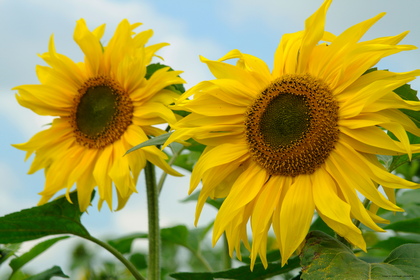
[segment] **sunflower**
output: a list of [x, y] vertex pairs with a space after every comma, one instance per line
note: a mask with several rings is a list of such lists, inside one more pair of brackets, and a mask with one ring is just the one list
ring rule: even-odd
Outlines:
[[48, 52], [40, 56], [50, 66], [37, 66], [37, 75], [41, 84], [17, 86], [18, 93], [16, 97], [19, 104], [30, 109], [40, 115], [55, 116], [50, 127], [36, 134], [26, 143], [13, 145], [17, 148], [27, 152], [26, 160], [35, 152], [29, 174], [45, 168], [45, 186], [39, 204], [43, 204], [50, 200], [59, 190], [66, 189], [66, 195], [69, 200], [69, 191], [76, 185], [80, 210], [85, 211], [89, 205], [93, 189], [97, 186], [99, 191], [99, 209], [105, 200], [112, 210], [113, 184], [119, 200], [117, 210], [122, 208], [136, 188], [138, 176], [148, 160], [171, 175], [180, 175], [166, 163], [166, 155], [155, 147], [147, 147], [125, 155], [126, 151], [136, 145], [147, 140], [149, 136], [156, 136], [165, 132], [152, 125], [176, 122], [176, 117], [167, 106], [179, 95], [165, 88], [170, 85], [184, 83], [179, 77], [180, 71], [170, 71], [169, 67], [164, 67], [156, 71], [146, 80], [146, 70], [157, 50], [169, 44], [161, 43], [144, 47], [154, 31], [148, 30], [136, 34], [134, 31], [141, 23], [130, 24], [126, 19], [121, 22], [106, 46], [101, 45], [100, 40], [105, 30], [105, 25], [101, 25], [93, 31], [88, 30], [86, 22], [82, 19], [77, 22], [73, 38], [85, 55], [84, 62], [75, 63], [67, 57], [56, 52], [52, 36], [50, 40]]
[[[190, 194], [202, 182], [196, 213], [196, 223], [207, 198], [225, 198], [215, 220], [213, 235], [213, 244], [225, 233], [228, 241], [231, 257], [235, 250], [239, 258], [241, 240], [250, 251], [252, 268], [258, 255], [266, 267], [267, 234], [270, 229], [274, 231], [284, 264], [304, 241], [315, 212], [339, 235], [362, 250], [366, 250], [366, 245], [359, 228], [351, 222], [355, 218], [374, 231], [384, 231], [376, 224], [388, 222], [375, 214], [378, 207], [392, 211], [403, 211], [395, 203], [394, 188], [418, 188], [417, 184], [405, 180], [388, 172], [380, 163], [376, 155], [399, 155], [420, 152], [420, 145], [410, 144], [406, 131], [420, 136], [420, 131], [412, 120], [398, 109], [420, 110], [420, 102], [402, 100], [393, 90], [420, 76], [420, 70], [404, 73], [395, 73], [388, 71], [368, 71], [383, 57], [416, 47], [407, 45], [397, 45], [408, 33], [359, 42], [362, 36], [383, 14], [350, 27], [338, 37], [324, 30], [326, 12], [332, 0], [326, 0], [318, 10], [306, 20], [304, 31], [284, 35], [275, 53], [273, 71], [259, 58], [233, 50], [217, 61], [202, 58], [216, 79], [199, 83], [181, 96], [175, 104], [174, 109], [192, 112], [177, 123], [167, 143], [191, 138], [207, 146], [192, 172]], [[369, 209], [363, 208], [358, 193], [372, 201]], [[247, 229], [248, 222], [251, 226], [253, 241], [251, 247], [248, 242]], [[391, 131], [399, 140], [392, 139], [385, 131]], [[236, 64], [224, 62], [236, 58]]]

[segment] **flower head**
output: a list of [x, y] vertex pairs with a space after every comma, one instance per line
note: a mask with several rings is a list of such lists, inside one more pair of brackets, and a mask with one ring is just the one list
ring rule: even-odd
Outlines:
[[[202, 58], [217, 79], [202, 82], [189, 90], [176, 102], [175, 109], [192, 112], [177, 123], [168, 142], [192, 138], [208, 146], [194, 168], [191, 180], [190, 193], [202, 182], [196, 215], [197, 219], [207, 198], [226, 197], [216, 217], [213, 235], [214, 244], [225, 231], [231, 255], [235, 249], [239, 256], [241, 240], [251, 252], [252, 267], [257, 256], [267, 265], [266, 254], [267, 235], [270, 228], [274, 230], [284, 265], [303, 240], [308, 232], [315, 210], [326, 224], [351, 243], [365, 251], [366, 245], [360, 230], [351, 222], [354, 217], [372, 230], [383, 231], [377, 224], [387, 222], [375, 214], [378, 207], [393, 211], [403, 211], [395, 203], [393, 190], [397, 188], [418, 188], [417, 184], [407, 181], [388, 172], [378, 161], [376, 154], [389, 155], [410, 154], [420, 151], [420, 146], [410, 144], [406, 131], [420, 136], [420, 131], [409, 117], [398, 109], [420, 110], [420, 102], [402, 100], [393, 90], [414, 79], [420, 72], [395, 73], [388, 71], [367, 71], [383, 57], [406, 50], [413, 50], [415, 46], [397, 45], [407, 33], [360, 42], [362, 36], [383, 14], [350, 27], [338, 37], [324, 30], [326, 12], [332, 0], [326, 0], [318, 10], [307, 20], [303, 31], [284, 35], [275, 53], [274, 67], [271, 72], [265, 63], [256, 57], [233, 50], [217, 61]], [[358, 192], [371, 201], [371, 209], [365, 209], [358, 197]], [[251, 225], [253, 239], [252, 246], [248, 244], [247, 223]], [[393, 140], [384, 130], [392, 132], [399, 140]], [[236, 65], [223, 62], [230, 59], [237, 59]], [[378, 189], [380, 184], [388, 198]], [[186, 99], [193, 95], [192, 101]]]
[[180, 71], [169, 71], [169, 67], [160, 68], [146, 80], [146, 67], [150, 64], [155, 52], [167, 44], [163, 43], [145, 46], [153, 31], [133, 32], [141, 23], [131, 24], [125, 19], [120, 24], [106, 46], [101, 45], [100, 40], [105, 30], [105, 25], [101, 25], [93, 31], [88, 30], [86, 22], [82, 19], [77, 22], [73, 38], [85, 55], [84, 62], [75, 63], [67, 57], [56, 52], [52, 36], [49, 45], [49, 51], [40, 56], [50, 66], [37, 66], [37, 74], [41, 84], [17, 86], [17, 100], [21, 105], [30, 109], [40, 115], [56, 116], [49, 128], [36, 134], [27, 143], [14, 145], [19, 149], [27, 151], [27, 158], [35, 152], [35, 157], [28, 173], [33, 173], [41, 169], [45, 169], [46, 180], [40, 204], [45, 203], [60, 190], [65, 189], [67, 197], [75, 183], [81, 211], [85, 211], [89, 205], [93, 189], [97, 186], [99, 191], [99, 208], [105, 200], [112, 209], [112, 186], [115, 185], [118, 201], [118, 209], [122, 208], [136, 188], [137, 179], [147, 160], [173, 175], [180, 175], [165, 162], [166, 155], [155, 147], [146, 147], [124, 156], [126, 151], [136, 145], [147, 140], [149, 136], [156, 136], [165, 132], [152, 125], [176, 122], [176, 117], [166, 105], [172, 103], [177, 94], [164, 88], [170, 85], [185, 82], [179, 77]]

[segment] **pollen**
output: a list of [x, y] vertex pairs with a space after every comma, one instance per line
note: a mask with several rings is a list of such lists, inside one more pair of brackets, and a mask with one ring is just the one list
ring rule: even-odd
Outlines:
[[245, 124], [246, 130], [245, 134], [251, 157], [271, 175], [280, 175], [293, 177], [304, 174], [312, 174], [323, 164], [328, 157], [339, 137], [338, 120], [338, 114], [339, 106], [327, 84], [309, 75], [286, 75], [272, 82], [257, 98], [247, 110]]
[[69, 121], [77, 142], [81, 145], [90, 148], [101, 149], [111, 144], [120, 138], [132, 122], [133, 114], [133, 103], [128, 94], [118, 83], [109, 77], [105, 76], [99, 76], [88, 79], [79, 89], [74, 99], [74, 105], [71, 112]]

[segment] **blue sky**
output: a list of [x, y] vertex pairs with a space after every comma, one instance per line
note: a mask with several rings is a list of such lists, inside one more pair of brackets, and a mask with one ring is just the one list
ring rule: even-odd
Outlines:
[[[43, 189], [44, 180], [42, 172], [32, 175], [26, 175], [30, 162], [23, 162], [24, 153], [13, 148], [9, 144], [26, 142], [32, 135], [41, 130], [43, 125], [51, 120], [47, 117], [40, 117], [17, 104], [12, 88], [19, 85], [38, 83], [35, 73], [35, 64], [44, 64], [37, 54], [47, 51], [49, 37], [54, 33], [57, 51], [77, 61], [83, 60], [81, 52], [72, 39], [75, 21], [84, 17], [91, 29], [103, 23], [108, 24], [104, 43], [112, 34], [117, 24], [124, 18], [145, 24], [137, 30], [153, 29], [155, 34], [150, 43], [167, 42], [171, 44], [158, 53], [165, 58], [165, 63], [176, 69], [186, 71], [182, 76], [188, 83], [187, 88], [203, 80], [213, 79], [208, 70], [199, 60], [198, 56], [202, 55], [210, 59], [218, 59], [233, 48], [260, 57], [271, 67], [274, 52], [282, 35], [303, 29], [305, 19], [313, 13], [323, 1], [319, 0], [216, 0], [210, 1], [128, 0], [124, 1], [110, 0], [0, 0], [0, 34], [1, 38], [0, 67], [0, 180], [0, 216], [5, 214], [34, 206], [40, 197], [36, 194]], [[420, 1], [416, 0], [335, 0], [330, 8], [327, 19], [327, 30], [337, 34], [354, 24], [383, 12], [388, 12], [368, 33], [364, 39], [395, 35], [407, 30], [412, 31], [402, 43], [420, 46]], [[139, 193], [133, 196], [126, 208], [119, 212], [111, 213], [105, 206], [101, 212], [96, 211], [96, 200], [83, 220], [90, 231], [99, 237], [124, 234], [146, 229], [146, 211], [143, 182], [140, 178], [138, 186]], [[194, 204], [181, 204], [177, 201], [187, 196], [189, 178], [187, 172], [184, 178], [170, 178], [162, 194], [161, 224], [166, 226], [182, 223], [193, 226]], [[382, 61], [378, 67], [402, 72], [420, 68], [420, 50], [397, 54]], [[216, 214], [209, 208], [204, 211], [202, 226]], [[414, 81], [413, 88], [420, 88], [420, 81]], [[51, 258], [57, 251], [53, 251], [44, 258]]]

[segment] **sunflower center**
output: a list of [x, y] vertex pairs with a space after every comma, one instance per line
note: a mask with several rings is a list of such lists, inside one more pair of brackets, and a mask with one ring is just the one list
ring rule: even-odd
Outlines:
[[75, 98], [74, 106], [71, 112], [70, 121], [73, 128], [74, 134], [78, 143], [89, 148], [102, 148], [118, 140], [132, 122], [133, 112], [133, 104], [127, 93], [122, 89], [120, 85], [110, 78], [105, 76], [100, 76], [88, 79], [78, 91], [79, 93]]
[[325, 162], [338, 139], [339, 134], [338, 125], [338, 106], [329, 87], [323, 82], [309, 75], [285, 75], [272, 83], [264, 90], [247, 110], [245, 123], [246, 131], [246, 138], [252, 158], [272, 175], [296, 176], [304, 174], [311, 174]]
[[260, 124], [260, 130], [266, 144], [276, 148], [285, 147], [283, 146], [291, 145], [299, 139], [300, 139], [309, 126], [309, 111], [304, 96], [299, 96], [288, 93], [284, 93], [274, 98], [267, 106], [261, 117]]

